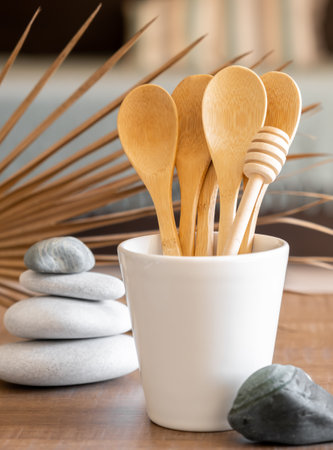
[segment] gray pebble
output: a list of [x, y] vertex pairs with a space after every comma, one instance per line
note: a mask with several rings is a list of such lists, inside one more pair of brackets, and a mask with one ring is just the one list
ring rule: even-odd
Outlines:
[[263, 368], [251, 375], [240, 388], [228, 417], [230, 425], [236, 430], [252, 441], [267, 442], [292, 445], [303, 445], [333, 441], [333, 396], [321, 387], [313, 382], [309, 376], [302, 369], [289, 365], [282, 365], [275, 364]]
[[88, 300], [114, 300], [123, 296], [125, 291], [123, 282], [119, 279], [110, 275], [92, 272], [85, 272], [77, 274], [42, 274], [29, 270], [22, 273], [20, 277], [20, 283], [26, 288], [35, 292], [59, 296], [70, 297]]
[[121, 334], [130, 330], [131, 326], [130, 316], [127, 306], [117, 301], [99, 301], [101, 302], [74, 299], [62, 297], [34, 297], [14, 303], [6, 312], [4, 316], [4, 324], [7, 330], [12, 334], [19, 337], [31, 339], [70, 339], [91, 338]]
[[40, 241], [31, 246], [27, 251], [24, 257], [24, 262], [27, 268], [38, 272], [47, 273], [78, 273], [90, 270], [95, 266], [95, 259], [93, 254], [89, 248], [81, 241], [74, 237], [67, 236], [65, 237], [56, 237]]
[[126, 335], [90, 339], [50, 341], [25, 341], [0, 345], [0, 379], [11, 383], [35, 386], [60, 386], [90, 383], [107, 380], [128, 374], [138, 368], [138, 362], [133, 338]]

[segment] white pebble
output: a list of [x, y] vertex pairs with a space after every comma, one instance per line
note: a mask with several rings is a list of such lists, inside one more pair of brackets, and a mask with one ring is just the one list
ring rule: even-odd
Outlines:
[[4, 324], [7, 330], [12, 334], [16, 336], [31, 339], [68, 339], [91, 338], [120, 334], [128, 331], [131, 327], [130, 315], [127, 306], [117, 301], [91, 301], [60, 297], [33, 297], [13, 304], [6, 312], [4, 318]]
[[31, 270], [27, 270], [20, 275], [20, 283], [29, 290], [46, 294], [90, 300], [114, 300], [123, 296], [125, 292], [124, 284], [121, 280], [113, 276], [100, 273], [90, 272], [86, 272], [75, 274], [43, 274], [35, 272]]
[[0, 379], [11, 383], [35, 386], [58, 386], [91, 383], [111, 379], [125, 375], [137, 369], [138, 363], [133, 337], [125, 335], [91, 339], [47, 341], [25, 341], [0, 345]]

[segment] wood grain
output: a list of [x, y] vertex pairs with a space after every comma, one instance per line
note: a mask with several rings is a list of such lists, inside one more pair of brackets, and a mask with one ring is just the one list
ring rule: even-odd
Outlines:
[[216, 203], [218, 191], [218, 187], [215, 169], [212, 163], [211, 163], [206, 174], [199, 197], [197, 216], [197, 230], [195, 252], [195, 256], [213, 256], [214, 238], [215, 214]]
[[202, 105], [204, 130], [217, 177], [219, 187], [220, 205], [220, 215], [217, 254], [221, 255], [226, 242], [227, 236], [234, 219], [240, 185], [242, 180], [243, 166], [246, 153], [252, 138], [262, 126], [265, 120], [267, 101], [266, 92], [263, 84], [259, 77], [251, 70], [240, 66], [231, 66], [219, 72], [208, 85], [204, 95]]
[[172, 96], [177, 107], [179, 128], [176, 158], [176, 166], [180, 189], [181, 201], [181, 207], [179, 227], [179, 237], [183, 256], [194, 256], [195, 229], [198, 201], [202, 185], [211, 160], [210, 154], [207, 145], [202, 122], [202, 100], [204, 92], [208, 84], [213, 77], [210, 75], [193, 75], [186, 78], [179, 83], [173, 92]]
[[136, 88], [126, 96], [119, 110], [117, 122], [119, 136], [125, 152], [128, 158], [149, 192], [155, 207], [160, 231], [163, 254], [181, 256], [181, 249], [172, 206], [172, 184], [175, 165], [178, 134], [178, 118], [176, 105], [169, 93], [159, 86], [151, 84], [146, 84]]
[[[253, 445], [244, 439], [236, 432], [196, 433], [174, 431], [157, 426], [150, 422], [145, 412], [144, 398], [139, 379], [139, 374], [136, 372], [130, 375], [110, 381], [88, 385], [56, 388], [36, 388], [13, 385], [0, 381], [0, 447], [4, 449], [28, 449], [39, 450], [64, 449], [68, 450], [79, 449], [90, 450], [111, 449], [124, 450], [137, 449], [146, 450], [155, 449], [232, 449], [243, 448], [247, 450], [254, 450], [260, 448], [288, 450], [296, 447], [268, 445]], [[285, 293], [283, 300], [274, 361], [279, 363], [297, 365], [309, 373], [315, 381], [333, 394], [333, 351], [331, 343], [333, 339], [333, 296], [323, 295], [307, 296]], [[1, 327], [0, 337], [1, 343], [15, 340]], [[313, 450], [332, 450], [332, 444], [312, 445]], [[302, 446], [296, 448], [303, 450], [309, 449]]]

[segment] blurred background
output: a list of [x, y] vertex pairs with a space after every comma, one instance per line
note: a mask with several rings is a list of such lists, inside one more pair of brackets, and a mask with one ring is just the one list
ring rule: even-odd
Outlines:
[[[185, 76], [196, 73], [209, 73], [228, 60], [242, 53], [252, 50], [254, 51], [239, 63], [249, 66], [271, 50], [275, 51], [256, 69], [258, 74], [275, 69], [288, 60], [294, 61], [286, 70], [300, 86], [304, 106], [321, 101], [321, 112], [305, 114], [291, 150], [294, 153], [324, 152], [333, 154], [333, 0], [104, 0], [100, 12], [61, 68], [52, 78], [15, 128], [1, 145], [1, 153], [5, 154], [36, 126], [134, 33], [154, 16], [159, 17], [123, 60], [39, 138], [9, 167], [0, 176], [2, 180], [125, 90], [142, 77], [165, 62], [200, 36], [207, 33], [206, 38], [189, 54], [155, 81], [171, 92]], [[42, 9], [16, 62], [0, 89], [0, 124], [4, 123], [76, 31], [97, 5], [97, 1], [86, 0], [74, 1], [2, 0], [1, 5], [0, 30], [0, 61], [3, 65], [38, 6]], [[326, 164], [295, 176], [290, 176], [311, 163], [320, 163], [320, 159], [290, 162], [284, 169], [283, 176], [274, 186], [274, 190], [290, 189], [333, 194], [332, 164]], [[38, 170], [53, 164], [67, 155], [115, 128], [117, 113], [113, 113], [48, 160]], [[262, 213], [276, 212], [302, 204], [304, 200], [294, 196], [266, 195]], [[305, 215], [308, 220], [315, 220], [327, 226], [333, 225], [333, 208], [331, 202], [308, 211]], [[140, 194], [107, 207], [108, 211], [121, 210], [150, 204], [150, 198], [145, 194]], [[304, 244], [304, 236], [295, 234], [295, 246], [300, 252]], [[100, 156], [120, 147], [119, 141], [100, 150]], [[290, 226], [280, 224], [278, 235], [290, 234]], [[324, 253], [331, 252], [331, 243], [322, 244]], [[317, 240], [311, 252], [318, 253]], [[306, 247], [311, 247], [312, 234]], [[318, 241], [320, 233], [313, 233]], [[179, 197], [177, 186], [174, 195]]]
[[[210, 66], [213, 68], [226, 58], [230, 58], [247, 50], [254, 50], [254, 54], [262, 55], [268, 50], [275, 50], [270, 59], [271, 64], [280, 64], [282, 60], [293, 59], [296, 65], [308, 66], [328, 60], [333, 49], [333, 2], [329, 0], [104, 0], [102, 9], [90, 29], [77, 45], [73, 54], [86, 57], [107, 54], [118, 49], [124, 41], [153, 16], [159, 16], [159, 20], [146, 36], [142, 38], [131, 55], [131, 64], [149, 69], [163, 62], [200, 35], [208, 33], [207, 37], [196, 54], [182, 62], [184, 68], [194, 67], [198, 71], [208, 71]], [[94, 0], [80, 0], [80, 2], [61, 0], [54, 2], [47, 0], [13, 0], [2, 2], [1, 8], [0, 49], [2, 53], [9, 52], [31, 16], [38, 6], [42, 7], [42, 12], [21, 54], [42, 56], [58, 53], [72, 34], [99, 3]]]

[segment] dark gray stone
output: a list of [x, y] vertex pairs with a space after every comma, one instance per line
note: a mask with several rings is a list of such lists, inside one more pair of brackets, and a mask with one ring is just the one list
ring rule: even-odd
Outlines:
[[93, 254], [89, 248], [81, 241], [73, 237], [67, 236], [65, 237], [56, 237], [40, 241], [31, 246], [27, 251], [24, 257], [24, 262], [26, 267], [37, 272], [46, 273], [78, 273], [90, 270], [95, 266], [95, 259]]
[[246, 380], [239, 390], [228, 417], [231, 427], [252, 441], [277, 443], [292, 445], [302, 445], [333, 441], [333, 396], [320, 386], [314, 383], [310, 377], [302, 369], [289, 365], [272, 364], [257, 371]]

